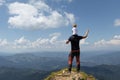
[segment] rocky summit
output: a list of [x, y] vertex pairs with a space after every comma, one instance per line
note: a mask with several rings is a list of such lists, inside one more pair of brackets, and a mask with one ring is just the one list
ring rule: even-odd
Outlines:
[[71, 73], [67, 71], [69, 70], [66, 69], [62, 69], [62, 70], [55, 72], [53, 72], [46, 78], [43, 80], [97, 80], [91, 75], [89, 75], [84, 72], [78, 72], [74, 69], [72, 69]]

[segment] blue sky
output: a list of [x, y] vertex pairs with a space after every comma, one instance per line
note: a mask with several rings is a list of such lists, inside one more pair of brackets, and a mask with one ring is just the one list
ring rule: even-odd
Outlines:
[[88, 28], [90, 31], [89, 35], [87, 39], [81, 41], [81, 50], [85, 51], [108, 50], [119, 50], [120, 44], [120, 4], [119, 6], [120, 1], [118, 0], [0, 0], [0, 52], [14, 52], [12, 53], [19, 52], [26, 52], [47, 51], [69, 51], [70, 49], [70, 44], [66, 46], [65, 42], [72, 33], [72, 26], [75, 22], [78, 26], [77, 28], [78, 30], [78, 34], [83, 36], [85, 32]]

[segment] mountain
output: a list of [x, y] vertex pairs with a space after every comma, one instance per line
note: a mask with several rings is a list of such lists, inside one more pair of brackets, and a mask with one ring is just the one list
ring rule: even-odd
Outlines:
[[[63, 68], [68, 66], [67, 65], [68, 53], [64, 52], [45, 52], [41, 53], [24, 53], [12, 55], [6, 56], [0, 56], [0, 80], [16, 80], [15, 78], [19, 78], [17, 80], [41, 80], [47, 76], [48, 74], [49, 73]], [[99, 80], [119, 80], [120, 68], [120, 56], [119, 52], [97, 52], [99, 53], [95, 52], [96, 53], [92, 52], [86, 53], [81, 52], [81, 70], [86, 72], [87, 74], [91, 74], [97, 78]], [[75, 67], [75, 62], [73, 62], [73, 67]], [[37, 76], [37, 79], [36, 78]], [[39, 79], [40, 78], [42, 79]]]
[[[40, 55], [41, 53], [40, 54], [38, 53], [33, 54], [35, 53], [25, 53], [23, 54], [17, 54], [9, 56], [4, 56], [0, 57], [0, 61], [1, 59], [0, 64], [1, 68], [3, 66], [9, 67], [22, 68], [31, 68], [35, 69], [48, 70], [53, 70], [61, 67], [62, 66], [66, 65], [68, 64], [67, 63], [68, 62], [64, 62], [68, 59], [64, 60], [66, 59], [58, 56], [58, 57], [53, 56], [49, 57], [49, 56]], [[67, 64], [62, 64], [61, 63], [65, 63]], [[50, 53], [46, 53], [44, 54], [48, 54]]]
[[82, 66], [82, 69], [81, 67], [82, 71], [84, 71], [88, 74], [94, 75], [96, 78], [96, 79], [101, 80], [119, 80], [120, 78], [120, 66], [114, 65], [101, 65], [92, 67]]
[[14, 63], [12, 62], [7, 59], [5, 59], [5, 58], [0, 56], [0, 66], [12, 65]]
[[96, 78], [91, 75], [87, 75], [86, 73], [82, 72], [76, 72], [76, 70], [74, 67], [71, 72], [72, 73], [68, 73], [68, 70], [66, 68], [55, 72], [53, 72], [46, 78], [43, 80], [96, 80], [94, 79]]
[[[5, 56], [0, 56], [0, 67], [4, 66], [8, 67], [23, 68], [30, 68], [37, 69], [48, 70], [49, 67], [49, 70], [60, 69], [62, 67], [63, 67], [67, 66], [68, 54], [67, 52], [39, 52], [41, 53], [38, 52], [34, 53], [22, 53], [13, 55]], [[119, 60], [120, 62], [120, 54], [119, 54], [120, 52], [88, 52], [84, 53], [86, 52], [81, 52], [81, 57], [80, 55], [81, 61], [81, 65], [84, 66], [93, 66], [105, 64], [112, 65], [118, 65], [120, 64]], [[73, 63], [74, 65], [76, 64], [75, 59]]]
[[20, 69], [16, 68], [12, 68], [4, 67], [0, 67], [0, 80], [43, 80], [45, 77], [46, 76], [51, 72], [39, 70], [29, 69], [22, 69], [18, 68]]
[[[61, 69], [57, 69], [49, 71], [40, 70], [36, 69], [20, 68], [16, 68], [4, 67], [0, 67], [0, 80], [44, 80], [44, 78], [45, 78], [49, 75], [50, 75], [51, 72], [55, 72], [60, 70]], [[110, 65], [100, 65], [98, 66], [90, 67], [86, 66], [82, 66], [81, 68], [81, 72], [85, 72], [87, 75], [93, 75], [96, 79], [97, 80], [119, 80], [120, 78], [120, 66]]]
[[111, 65], [116, 65], [120, 64], [120, 52], [109, 52], [109, 53], [98, 55], [92, 56], [85, 59], [84, 60], [85, 62], [89, 62], [94, 63], [98, 65], [106, 64]]

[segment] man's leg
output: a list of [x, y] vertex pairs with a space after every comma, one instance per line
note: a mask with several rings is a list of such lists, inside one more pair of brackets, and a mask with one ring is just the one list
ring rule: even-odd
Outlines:
[[78, 55], [77, 54], [76, 58], [77, 70], [78, 73], [80, 70], [80, 56]]
[[71, 72], [72, 67], [72, 63], [74, 56], [73, 57], [72, 53], [70, 53], [68, 58], [68, 62], [69, 66], [68, 67], [68, 71]]

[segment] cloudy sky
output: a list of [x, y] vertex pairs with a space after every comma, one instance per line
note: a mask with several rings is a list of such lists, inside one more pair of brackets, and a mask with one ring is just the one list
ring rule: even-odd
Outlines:
[[78, 34], [83, 36], [85, 32], [88, 28], [90, 30], [89, 37], [86, 39], [81, 41], [81, 50], [85, 51], [96, 50], [119, 50], [120, 46], [120, 4], [119, 6], [120, 0], [0, 0], [0, 52], [14, 52], [12, 53], [19, 52], [26, 52], [47, 51], [69, 51], [70, 49], [70, 44], [66, 46], [65, 42], [72, 33], [72, 26], [75, 22], [78, 26], [77, 28], [78, 30]]

